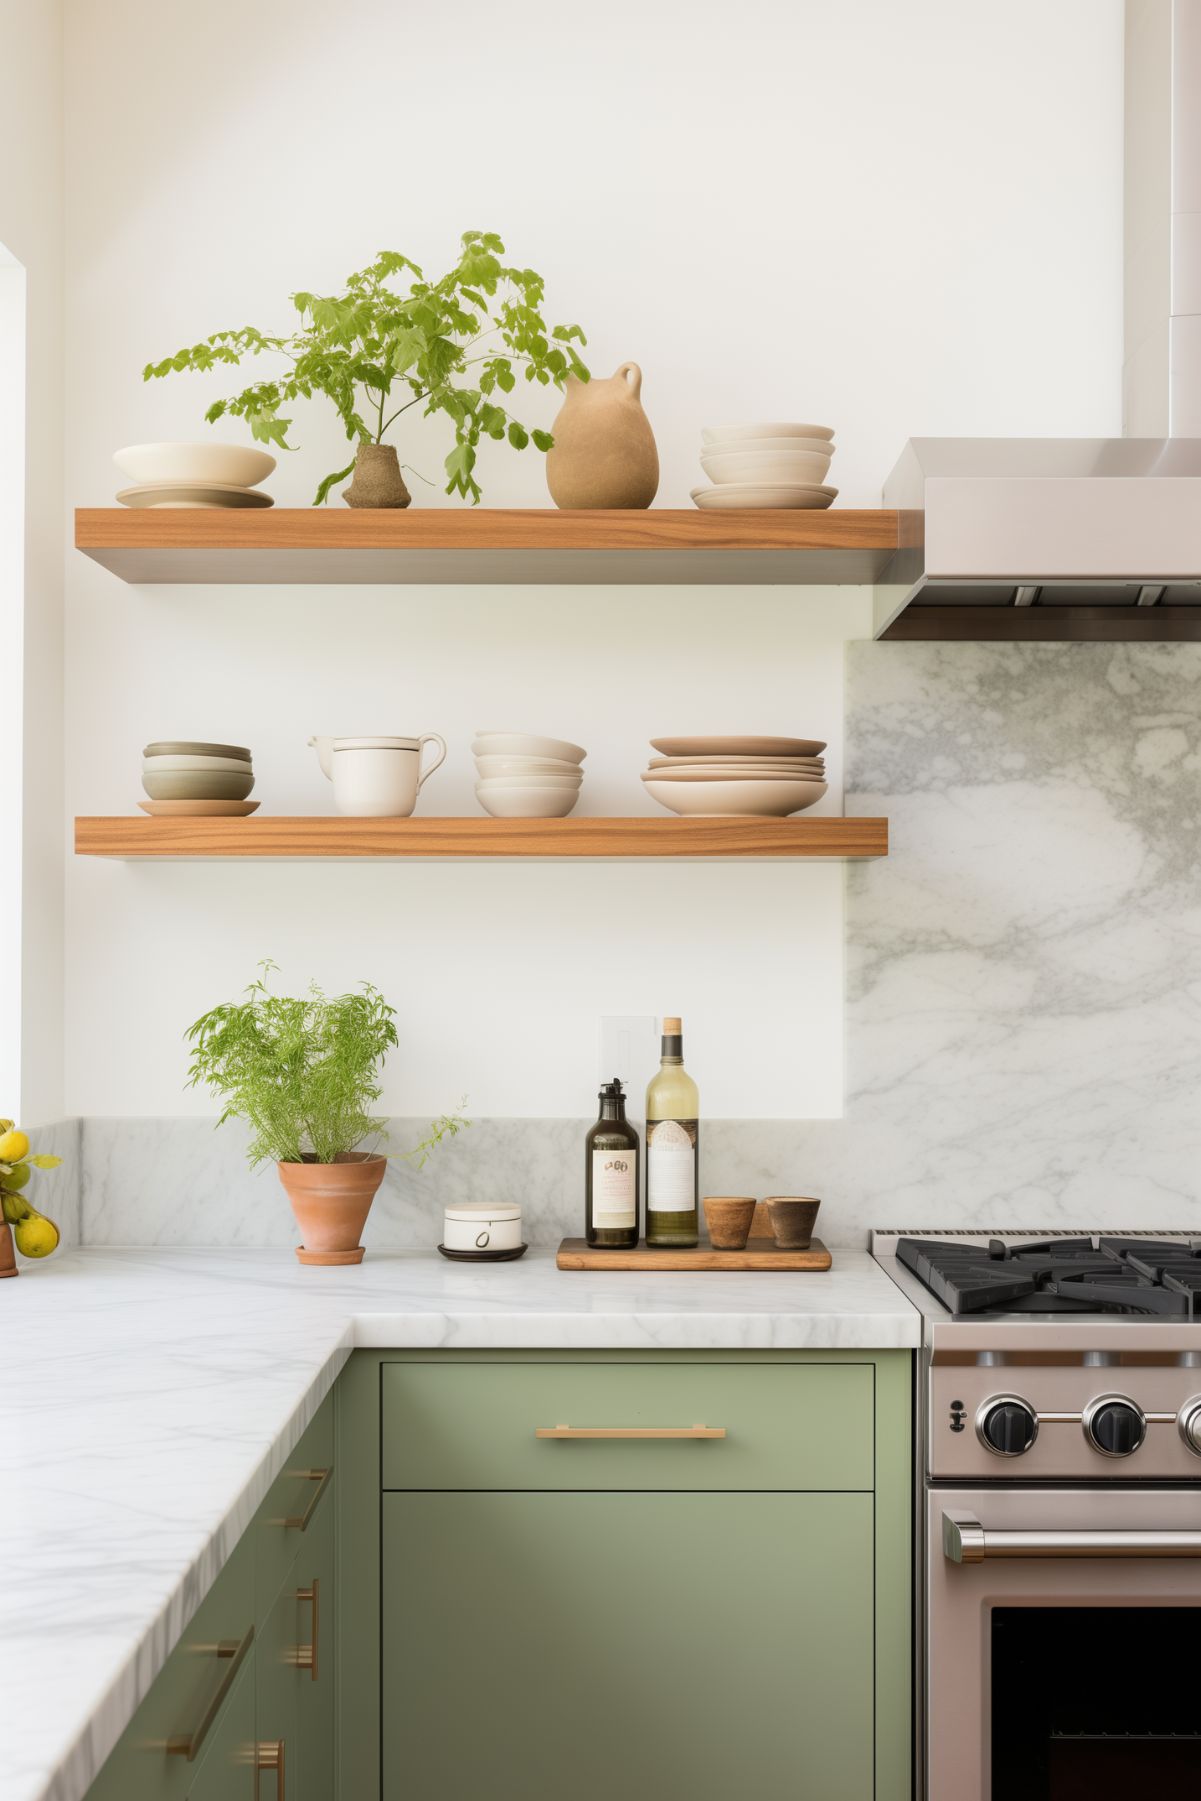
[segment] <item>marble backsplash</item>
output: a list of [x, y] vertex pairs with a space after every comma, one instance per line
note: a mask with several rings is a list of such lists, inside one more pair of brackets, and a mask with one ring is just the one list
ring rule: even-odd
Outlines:
[[[850, 644], [847, 649], [847, 812], [889, 816], [892, 850], [887, 860], [848, 866], [847, 1107], [843, 1120], [705, 1121], [701, 1191], [713, 1193], [811, 1193], [824, 1197], [820, 1230], [829, 1244], [862, 1244], [870, 1227], [1185, 1228], [1201, 1234], [1201, 645]], [[285, 1245], [296, 1239], [275, 1171], [248, 1172], [239, 1129], [198, 1120], [86, 1120], [81, 1124], [82, 1238], [101, 1244]], [[483, 1119], [418, 1172], [394, 1160], [368, 1225], [366, 1243], [382, 1248], [435, 1244], [445, 1201], [521, 1199], [532, 1242], [580, 1231], [584, 1120]], [[417, 1142], [425, 1122], [399, 1121], [393, 1146]]]

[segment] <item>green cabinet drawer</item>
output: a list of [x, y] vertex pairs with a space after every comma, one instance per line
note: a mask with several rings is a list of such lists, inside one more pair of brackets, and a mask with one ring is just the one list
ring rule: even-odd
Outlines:
[[487, 1797], [489, 1801], [648, 1801], [873, 1801], [873, 1498], [866, 1494], [441, 1493], [382, 1496], [382, 1801]]
[[334, 1395], [330, 1393], [295, 1447], [256, 1516], [252, 1531], [255, 1542], [255, 1587], [256, 1619], [262, 1624], [309, 1530], [325, 1506], [331, 1509], [334, 1460]]
[[296, 1781], [289, 1786], [289, 1801], [333, 1801], [335, 1786], [335, 1656], [337, 1595], [335, 1585], [335, 1517], [332, 1505], [323, 1505], [293, 1564], [290, 1581], [284, 1592], [293, 1587], [301, 1609], [300, 1640], [304, 1653], [297, 1666]]
[[246, 1663], [237, 1676], [221, 1719], [188, 1792], [187, 1801], [257, 1801], [254, 1667], [251, 1661]]
[[235, 1688], [242, 1692], [245, 1667], [254, 1660], [254, 1573], [250, 1536], [245, 1534], [199, 1608], [89, 1792], [89, 1801], [182, 1801], [191, 1791], [210, 1748], [220, 1738]]
[[[490, 1360], [478, 1363], [390, 1363], [382, 1368], [382, 1486], [402, 1490], [538, 1489], [571, 1490], [869, 1490], [873, 1487], [874, 1371], [871, 1364], [533, 1364]], [[725, 1438], [537, 1438], [538, 1428], [677, 1429], [698, 1425], [725, 1429]]]

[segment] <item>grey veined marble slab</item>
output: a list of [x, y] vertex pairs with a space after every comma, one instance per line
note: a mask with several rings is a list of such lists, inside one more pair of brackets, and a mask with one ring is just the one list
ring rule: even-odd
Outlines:
[[814, 1275], [607, 1275], [558, 1272], [549, 1253], [484, 1268], [447, 1263], [435, 1255], [377, 1254], [355, 1269], [303, 1269], [287, 1251], [76, 1250], [3, 1284], [3, 1322], [26, 1376], [0, 1388], [0, 1496], [17, 1532], [8, 1539], [0, 1603], [0, 1801], [80, 1801], [354, 1347], [569, 1347], [790, 1349], [910, 1347], [918, 1343], [920, 1316], [864, 1252], [845, 1251], [831, 1272]]

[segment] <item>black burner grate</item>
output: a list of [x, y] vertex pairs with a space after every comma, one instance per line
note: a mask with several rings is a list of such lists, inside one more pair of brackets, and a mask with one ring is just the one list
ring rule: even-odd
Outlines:
[[1201, 1243], [1102, 1236], [1073, 1238], [1015, 1245], [993, 1238], [986, 1247], [952, 1241], [899, 1238], [897, 1259], [909, 1268], [954, 1315], [978, 1315], [1005, 1312], [1075, 1313], [1092, 1312], [1184, 1319], [1201, 1318]]

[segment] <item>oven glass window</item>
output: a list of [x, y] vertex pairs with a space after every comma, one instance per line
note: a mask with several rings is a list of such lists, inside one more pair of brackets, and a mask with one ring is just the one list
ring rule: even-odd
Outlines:
[[992, 1611], [992, 1801], [1172, 1801], [1201, 1798], [1201, 1668], [1198, 1661], [1201, 1607], [1056, 1608], [1008, 1607]]

